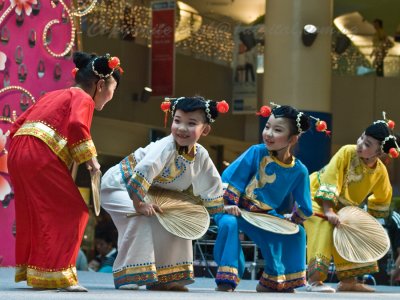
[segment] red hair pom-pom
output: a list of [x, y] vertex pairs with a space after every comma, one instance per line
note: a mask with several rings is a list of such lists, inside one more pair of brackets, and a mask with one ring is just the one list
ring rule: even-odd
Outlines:
[[394, 148], [390, 148], [389, 152], [389, 156], [392, 158], [397, 158], [399, 156], [399, 152], [398, 149]]
[[227, 113], [229, 110], [229, 104], [224, 100], [223, 100], [219, 102], [218, 101], [216, 107], [218, 112], [221, 113]]
[[395, 126], [395, 122], [391, 120], [390, 119], [387, 123], [388, 127], [393, 130]]
[[326, 131], [327, 129], [327, 125], [325, 121], [317, 121], [315, 125], [317, 131], [322, 132]]
[[270, 107], [265, 105], [260, 108], [259, 112], [255, 113], [258, 115], [261, 115], [263, 117], [268, 117], [270, 116], [272, 111]]
[[170, 101], [163, 101], [161, 104], [161, 110], [164, 112], [168, 112], [170, 108], [171, 104]]
[[110, 69], [114, 69], [118, 67], [120, 65], [120, 61], [118, 57], [111, 57], [108, 62], [108, 65]]
[[161, 110], [165, 113], [164, 118], [164, 127], [168, 126], [167, 125], [168, 117], [168, 113], [170, 109], [171, 105], [171, 103], [169, 99], [170, 98], [165, 98], [165, 102], [164, 100], [161, 104]]
[[75, 78], [77, 73], [79, 69], [77, 68], [73, 68], [71, 72], [73, 78]]

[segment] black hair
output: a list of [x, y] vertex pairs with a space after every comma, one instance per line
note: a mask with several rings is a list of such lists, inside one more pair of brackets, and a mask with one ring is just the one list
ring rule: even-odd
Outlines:
[[174, 116], [177, 109], [181, 110], [185, 112], [190, 112], [198, 110], [204, 111], [205, 115], [205, 119], [207, 123], [212, 123], [212, 122], [207, 115], [206, 109], [206, 105], [207, 101], [209, 101], [209, 112], [211, 119], [215, 120], [218, 117], [217, 102], [213, 100], [208, 100], [203, 97], [199, 96], [195, 96], [191, 97], [184, 97], [173, 99], [171, 99], [171, 108], [172, 116]]
[[97, 239], [104, 240], [106, 243], [115, 245], [115, 242], [112, 231], [111, 230], [107, 230], [103, 229], [104, 230], [96, 230], [95, 237]]
[[380, 28], [383, 28], [383, 21], [382, 20], [377, 18], [377, 20], [376, 18], [373, 22], [378, 24]]
[[[101, 78], [93, 72], [92, 67], [92, 63], [94, 63], [94, 67], [96, 71], [100, 74], [105, 75], [109, 74], [113, 71], [112, 76], [117, 83], [117, 87], [119, 85], [120, 75], [121, 75], [119, 69], [114, 69], [114, 71], [108, 66], [108, 56], [98, 56], [95, 54], [89, 54], [85, 52], [74, 52], [73, 57], [73, 61], [78, 69], [75, 78], [76, 83], [80, 85], [85, 88], [91, 88], [93, 84], [96, 84]], [[104, 78], [107, 84], [110, 77]]]
[[[286, 118], [290, 120], [290, 135], [297, 135], [301, 133], [302, 132], [307, 131], [310, 127], [310, 119], [307, 115], [303, 113], [299, 116], [300, 111], [290, 106], [285, 105], [281, 106], [278, 106], [272, 109], [271, 115], [272, 114], [277, 118]], [[300, 118], [300, 123], [299, 121], [301, 132], [299, 129], [297, 125], [297, 121], [298, 115]]]
[[397, 138], [393, 135], [386, 122], [384, 121], [378, 121], [376, 122], [375, 122], [371, 125], [367, 127], [365, 131], [365, 135], [369, 136], [377, 140], [382, 144], [385, 139], [390, 136], [392, 137], [383, 144], [383, 150], [385, 153], [389, 153], [390, 148], [397, 148], [396, 143], [397, 142], [398, 144], [398, 138]]

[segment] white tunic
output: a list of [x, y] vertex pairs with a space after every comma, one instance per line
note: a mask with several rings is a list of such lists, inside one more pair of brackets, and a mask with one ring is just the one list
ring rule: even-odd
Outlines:
[[114, 281], [116, 288], [127, 284], [148, 285], [180, 281], [183, 285], [193, 282], [193, 269], [192, 242], [172, 235], [161, 226], [156, 217], [137, 216], [127, 219], [126, 214], [135, 211], [130, 194], [135, 193], [140, 199], [144, 198], [151, 185], [171, 190], [182, 191], [192, 188], [193, 194], [201, 199], [211, 215], [223, 211], [223, 190], [220, 176], [208, 154], [207, 150], [199, 144], [196, 144], [194, 157], [178, 154], [174, 138], [170, 135], [162, 139], [136, 151], [124, 159], [117, 165], [109, 169], [102, 178], [101, 191], [101, 200], [102, 206], [111, 216], [118, 230], [118, 254], [113, 269]]

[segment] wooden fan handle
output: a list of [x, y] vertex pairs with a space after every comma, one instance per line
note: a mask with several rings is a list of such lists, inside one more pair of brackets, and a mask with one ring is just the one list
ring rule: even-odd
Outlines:
[[128, 218], [139, 216], [143, 215], [140, 213], [134, 212], [136, 213], [127, 213], [126, 216]]
[[327, 220], [329, 219], [323, 214], [319, 213], [313, 213], [313, 215], [324, 219]]

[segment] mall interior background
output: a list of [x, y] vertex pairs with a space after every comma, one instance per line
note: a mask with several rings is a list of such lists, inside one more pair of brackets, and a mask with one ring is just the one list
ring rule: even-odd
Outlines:
[[[329, 141], [332, 156], [341, 145], [355, 143], [362, 130], [373, 120], [380, 118], [383, 110], [387, 111], [391, 119], [400, 122], [400, 44], [395, 40], [400, 23], [400, 0], [335, 0], [330, 2], [332, 6], [332, 32], [319, 34], [332, 34], [330, 98], [330, 107], [332, 135]], [[149, 31], [150, 9], [151, 1], [104, 0], [98, 2], [94, 10], [80, 21], [80, 48], [87, 52], [110, 53], [120, 58], [125, 72], [119, 88], [112, 102], [102, 111], [95, 114], [92, 127], [92, 133], [103, 172], [135, 149], [146, 145], [150, 141], [169, 133], [163, 126], [164, 115], [160, 109], [161, 96], [142, 97], [143, 89], [150, 85], [151, 48]], [[199, 94], [211, 99], [231, 101], [232, 95], [234, 71], [232, 67], [233, 33], [237, 26], [264, 26], [266, 3], [275, 1], [255, 0], [188, 0], [176, 13], [176, 23], [188, 36], [176, 44], [174, 96]], [[231, 112], [220, 118], [213, 126], [211, 135], [199, 141], [207, 148], [219, 171], [252, 144], [259, 142], [260, 132], [259, 118], [254, 113]], [[388, 74], [384, 77], [376, 77], [369, 55], [372, 45], [372, 21], [376, 18], [382, 19], [387, 33], [395, 43], [384, 63]], [[396, 197], [400, 197], [400, 162], [392, 161], [388, 166]], [[89, 256], [94, 256], [93, 238], [96, 221], [93, 215], [88, 225], [86, 238], [83, 245]], [[257, 107], [271, 101], [263, 97], [264, 74], [257, 72]], [[346, 32], [352, 43], [340, 55], [335, 50], [338, 36]], [[81, 165], [77, 177], [77, 184], [85, 189], [90, 189], [90, 179], [86, 170]], [[201, 49], [195, 48], [199, 41], [209, 46]], [[280, 88], [285, 89], [292, 83], [282, 81]], [[311, 0], [301, 0], [298, 5], [307, 6]], [[273, 99], [273, 101], [284, 104], [286, 99]], [[309, 51], [319, 43], [319, 35]], [[259, 54], [263, 54], [263, 46], [260, 42]], [[77, 1], [83, 5], [92, 1]], [[300, 101], [299, 109], [310, 109], [302, 106]], [[299, 34], [299, 47], [303, 47]], [[311, 16], [307, 22], [315, 22]], [[201, 25], [197, 22], [201, 16]], [[320, 162], [321, 166], [328, 160]]]

